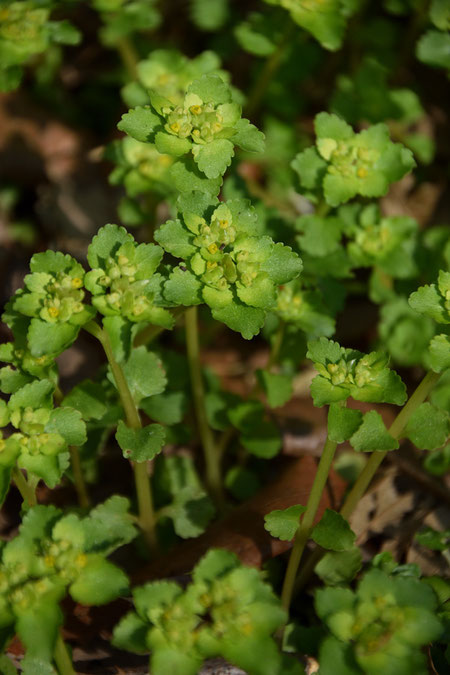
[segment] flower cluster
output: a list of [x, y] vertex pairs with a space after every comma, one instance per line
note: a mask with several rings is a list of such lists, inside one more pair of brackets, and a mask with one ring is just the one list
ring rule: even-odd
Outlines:
[[335, 321], [330, 310], [325, 304], [320, 290], [303, 288], [302, 283], [298, 278], [279, 287], [276, 307], [274, 311], [284, 322], [296, 325], [310, 337], [328, 336], [333, 334], [335, 326]]
[[[17, 631], [27, 650], [26, 662], [34, 658], [50, 663], [52, 659], [57, 630], [63, 619], [58, 603], [65, 595], [67, 586], [73, 599], [84, 604], [104, 604], [128, 589], [128, 579], [120, 569], [105, 559], [104, 553], [93, 552], [89, 534], [95, 520], [95, 510], [91, 516], [81, 520], [74, 514], [63, 516], [60, 510], [52, 506], [35, 506], [25, 515], [18, 536], [6, 544], [2, 551], [0, 567], [0, 622], [4, 634], [7, 639]], [[30, 662], [28, 672], [33, 672]]]
[[318, 114], [315, 119], [316, 142], [317, 148], [308, 148], [295, 158], [292, 165], [299, 175], [302, 186], [312, 190], [322, 190], [328, 204], [335, 207], [359, 194], [366, 197], [378, 197], [386, 194], [390, 184], [400, 179], [416, 165], [412, 153], [402, 145], [390, 141], [388, 127], [384, 124], [377, 124], [356, 134], [343, 119], [335, 115], [323, 112]]
[[444, 628], [436, 615], [437, 599], [431, 587], [414, 578], [389, 576], [380, 570], [374, 568], [364, 576], [355, 592], [345, 588], [327, 588], [317, 591], [315, 604], [318, 615], [328, 626], [332, 634], [322, 644], [320, 652], [321, 673], [328, 675], [335, 673], [336, 663], [345, 662], [348, 672], [356, 674], [377, 675], [382, 672], [393, 672], [393, 664], [397, 673], [426, 673], [426, 657], [421, 651], [422, 646], [440, 637]]
[[315, 342], [308, 343], [307, 357], [313, 361], [315, 367], [319, 374], [313, 381], [311, 385], [311, 392], [316, 406], [345, 400], [350, 396], [356, 400], [372, 402], [388, 402], [402, 405], [406, 399], [406, 389], [399, 376], [393, 371], [388, 368], [388, 358], [385, 354], [378, 352], [372, 352], [366, 355], [356, 350], [343, 348], [336, 342], [323, 337]]
[[122, 91], [126, 103], [132, 106], [149, 104], [149, 91], [155, 91], [174, 105], [180, 105], [183, 101], [184, 95], [188, 86], [195, 80], [206, 74], [215, 74], [220, 76], [224, 81], [228, 81], [228, 74], [220, 69], [220, 61], [217, 55], [211, 51], [204, 51], [193, 59], [189, 59], [179, 51], [168, 49], [158, 49], [151, 52], [148, 57], [137, 64], [138, 81], [127, 84]]
[[155, 237], [164, 249], [186, 262], [172, 272], [164, 290], [165, 297], [170, 301], [182, 304], [197, 304], [203, 300], [212, 308], [215, 316], [234, 329], [241, 330], [229, 316], [227, 310], [235, 313], [245, 306], [259, 310], [264, 319], [264, 310], [274, 306], [277, 295], [277, 286], [297, 276], [301, 270], [301, 261], [290, 248], [282, 244], [275, 244], [269, 236], [258, 236], [258, 225], [255, 214], [244, 200], [235, 200], [219, 204], [201, 195], [195, 195], [180, 202], [184, 220], [168, 221], [155, 233]]
[[25, 277], [25, 289], [20, 289], [13, 298], [11, 305], [13, 311], [31, 319], [28, 334], [29, 346], [32, 356], [38, 357], [58, 353], [71, 344], [77, 336], [80, 328], [90, 320], [96, 311], [85, 303], [84, 277], [85, 273], [83, 268], [72, 256], [49, 250], [44, 253], [35, 254], [32, 258], [30, 264], [31, 273]]
[[[1, 473], [2, 479], [8, 477], [15, 463], [29, 473], [44, 480], [49, 487], [54, 487], [60, 480], [62, 473], [68, 465], [68, 444], [81, 445], [86, 439], [86, 429], [80, 413], [68, 407], [53, 409], [52, 399], [54, 386], [49, 380], [36, 380], [23, 387], [10, 397], [7, 407], [7, 416], [3, 421], [5, 426], [9, 421], [17, 431], [13, 433], [6, 439], [0, 441]], [[9, 486], [9, 481], [1, 480], [3, 489], [1, 496], [2, 502]]]
[[[174, 582], [158, 582], [150, 583], [133, 591], [137, 613], [131, 612], [116, 627], [113, 640], [117, 646], [143, 652], [151, 650], [151, 672], [157, 675], [165, 672], [169, 663], [185, 675], [196, 675], [204, 660], [216, 656], [221, 656], [254, 674], [288, 672], [281, 669], [282, 657], [270, 635], [284, 622], [285, 614], [271, 590], [262, 580], [258, 571], [242, 566], [235, 555], [226, 551], [211, 549], [193, 571], [193, 583], [184, 591]], [[299, 673], [291, 663], [292, 673]]]
[[121, 316], [133, 322], [145, 321], [171, 328], [173, 320], [169, 312], [161, 307], [156, 306], [154, 302], [159, 293], [161, 278], [154, 274], [161, 260], [163, 253], [161, 248], [153, 244], [137, 244], [132, 236], [126, 230], [115, 225], [107, 225], [100, 229], [88, 249], [88, 261], [93, 269], [86, 274], [86, 288], [93, 294], [92, 303], [105, 316]]
[[175, 103], [155, 92], [150, 92], [151, 106], [137, 107], [124, 114], [118, 127], [137, 140], [145, 142], [154, 142], [159, 152], [179, 157], [191, 154], [201, 172], [211, 179], [221, 176], [229, 165], [234, 154], [234, 146], [237, 145], [245, 150], [259, 152], [264, 148], [264, 135], [245, 119], [241, 119], [241, 106], [232, 101], [232, 93], [230, 88], [219, 75], [204, 75], [199, 79], [195, 80], [190, 84], [181, 101]]
[[52, 42], [75, 44], [79, 41], [80, 35], [77, 30], [66, 21], [57, 22], [49, 20], [50, 16], [50, 2], [44, 3], [28, 0], [17, 1], [8, 0], [3, 2], [0, 11], [0, 90], [8, 90], [17, 87], [20, 82], [22, 74], [21, 66], [32, 56], [44, 52]]

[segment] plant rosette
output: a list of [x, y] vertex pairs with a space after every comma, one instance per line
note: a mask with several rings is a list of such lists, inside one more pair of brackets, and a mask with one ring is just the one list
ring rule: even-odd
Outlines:
[[193, 581], [184, 592], [175, 582], [155, 582], [133, 589], [133, 595], [136, 611], [126, 615], [114, 630], [113, 642], [116, 646], [140, 653], [152, 652], [150, 661], [151, 671], [155, 675], [162, 675], [170, 670], [188, 675], [196, 675], [205, 659], [220, 656], [256, 675], [272, 675], [284, 673], [299, 675], [302, 671], [299, 664], [289, 662], [289, 667], [282, 669], [289, 657], [280, 653], [271, 635], [284, 623], [286, 616], [270, 587], [264, 583], [258, 571], [242, 565], [234, 554], [223, 550], [211, 549], [195, 567], [192, 574]]
[[8, 492], [11, 471], [16, 462], [18, 466], [39, 479], [43, 479], [51, 489], [60, 482], [62, 475], [69, 463], [68, 445], [82, 445], [86, 440], [86, 428], [79, 412], [69, 407], [53, 408], [53, 396], [54, 386], [49, 380], [35, 380], [20, 389], [10, 397], [3, 416], [3, 426], [9, 423], [17, 430], [7, 438], [0, 441], [0, 452], [2, 472], [1, 485], [1, 503]]
[[159, 246], [152, 244], [137, 244], [132, 236], [124, 228], [109, 224], [100, 229], [88, 248], [88, 261], [92, 269], [86, 275], [86, 287], [92, 294], [92, 303], [99, 312], [105, 316], [120, 316], [132, 322], [148, 322], [168, 328], [173, 326], [173, 318], [169, 311], [158, 305], [162, 280], [161, 275], [155, 273], [164, 252]]
[[259, 228], [254, 210], [244, 200], [234, 200], [224, 203], [209, 199], [205, 195], [193, 193], [190, 197], [180, 198], [179, 203], [182, 219], [167, 222], [156, 231], [155, 238], [165, 250], [184, 261], [172, 271], [164, 287], [164, 297], [175, 304], [192, 305], [204, 302], [212, 309], [213, 316], [235, 330], [240, 331], [245, 338], [250, 338], [257, 333], [263, 324], [266, 311], [275, 306], [278, 286], [298, 276], [302, 267], [300, 258], [287, 246], [277, 243], [267, 236], [259, 236]]
[[[28, 345], [32, 356], [37, 357], [59, 354], [73, 343], [77, 336], [81, 327], [91, 320], [95, 314], [95, 309], [85, 303], [85, 293], [84, 286], [85, 272], [81, 264], [69, 255], [65, 255], [60, 252], [48, 251], [36, 254], [31, 258], [30, 265], [31, 274], [27, 275], [24, 280], [25, 288], [17, 291], [11, 302], [12, 311], [30, 318], [27, 334]], [[3, 317], [8, 324], [8, 312]], [[14, 316], [11, 326], [14, 330]]]
[[405, 386], [399, 375], [388, 367], [389, 357], [381, 352], [362, 353], [357, 350], [343, 348], [337, 343], [322, 336], [318, 341], [308, 343], [307, 359], [310, 358], [319, 374], [314, 379], [311, 385], [311, 394], [316, 406], [344, 401], [349, 397], [359, 401], [392, 403], [398, 405], [403, 405], [407, 397]]
[[336, 115], [323, 112], [317, 115], [314, 123], [316, 135], [316, 148], [312, 147], [301, 152], [292, 162], [292, 167], [299, 175], [301, 186], [315, 194], [322, 190], [326, 201], [332, 208], [346, 202], [357, 195], [368, 197], [379, 197], [386, 194], [391, 183], [399, 180], [415, 167], [415, 162], [411, 151], [399, 143], [394, 143], [390, 140], [388, 127], [382, 123], [374, 125], [358, 133], [354, 132], [350, 125]]
[[182, 101], [178, 106], [155, 92], [151, 92], [151, 106], [138, 107], [131, 110], [123, 116], [118, 128], [138, 140], [144, 142], [153, 142], [160, 153], [180, 157], [191, 154], [199, 170], [211, 179], [220, 177], [231, 163], [235, 144], [246, 151], [261, 152], [264, 148], [264, 135], [245, 119], [241, 117], [241, 106], [232, 101], [232, 94], [228, 85], [218, 75], [205, 75], [190, 84]]
[[126, 103], [132, 107], [150, 103], [149, 92], [157, 91], [159, 95], [167, 99], [174, 105], [181, 105], [187, 88], [195, 80], [206, 74], [214, 74], [219, 76], [227, 83], [229, 79], [229, 75], [226, 71], [220, 70], [220, 58], [212, 51], [206, 51], [189, 60], [185, 55], [174, 49], [156, 49], [150, 53], [147, 58], [138, 62], [137, 67], [138, 80], [127, 84], [122, 90], [122, 95]]
[[[62, 511], [53, 506], [34, 506], [24, 517], [17, 536], [4, 546], [1, 553], [0, 576], [0, 622], [3, 648], [16, 631], [27, 651], [23, 664], [25, 674], [32, 675], [37, 672], [36, 660], [50, 664], [52, 660], [59, 627], [64, 617], [58, 604], [68, 591], [74, 601], [89, 605], [99, 605], [108, 603], [128, 590], [128, 579], [120, 569], [104, 558], [115, 549], [133, 539], [136, 533], [126, 513], [128, 506], [127, 500], [120, 497], [114, 497], [98, 507], [88, 517], [81, 519], [75, 514], [63, 515]], [[109, 526], [102, 533], [102, 520]]]
[[423, 674], [427, 673], [426, 656], [421, 651], [421, 647], [441, 636], [444, 627], [436, 615], [437, 599], [431, 587], [423, 583], [419, 579], [389, 576], [380, 570], [374, 569], [364, 575], [355, 592], [347, 588], [326, 588], [318, 590], [315, 597], [316, 611], [332, 633], [321, 645], [319, 658], [323, 675], [335, 675], [341, 663], [341, 670], [349, 675], [378, 675], [383, 672], [389, 675], [407, 675], [412, 672]]

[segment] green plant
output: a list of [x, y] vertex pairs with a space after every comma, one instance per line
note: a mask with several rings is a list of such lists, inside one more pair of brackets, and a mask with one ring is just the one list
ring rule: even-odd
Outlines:
[[[293, 545], [283, 574], [270, 565], [263, 572], [246, 566], [232, 552], [213, 547], [195, 565], [185, 585], [166, 579], [132, 588], [135, 609], [121, 618], [114, 631], [114, 646], [149, 656], [153, 675], [197, 673], [206, 659], [221, 656], [253, 675], [301, 674], [303, 655], [317, 656], [322, 673], [426, 673], [425, 646], [444, 672], [448, 665], [448, 584], [440, 577], [422, 577], [417, 565], [399, 565], [387, 553], [364, 559], [349, 521], [387, 454], [404, 443], [415, 447], [425, 469], [438, 480], [450, 467], [450, 245], [447, 225], [429, 223], [388, 201], [394, 190], [403, 195], [416, 180], [430, 186], [446, 150], [429, 135], [438, 103], [424, 95], [424, 65], [447, 69], [448, 3], [441, 1], [271, 0], [250, 13], [223, 0], [190, 2], [190, 32], [175, 49], [171, 42], [184, 33], [168, 4], [138, 0], [96, 0], [92, 3], [29, 0], [0, 3], [0, 89], [13, 90], [24, 75], [32, 99], [89, 126], [89, 100], [97, 102], [100, 126], [113, 115], [110, 96], [129, 107], [115, 129], [105, 129], [98, 143], [108, 163], [119, 224], [104, 224], [93, 236], [79, 260], [57, 246], [31, 256], [30, 272], [5, 306], [3, 320], [11, 335], [0, 347], [0, 428], [0, 501], [8, 507], [15, 487], [23, 498], [20, 531], [1, 546], [0, 619], [3, 650], [16, 633], [26, 649], [22, 672], [69, 675], [75, 672], [59, 631], [64, 618], [59, 604], [67, 594], [80, 604], [105, 604], [130, 591], [127, 574], [106, 558], [119, 546], [130, 545], [119, 559], [127, 571], [167, 553], [181, 540], [195, 539], [268, 482], [284, 446], [279, 410], [307, 388], [315, 407], [327, 406], [326, 436], [310, 489], [264, 515], [266, 534]], [[53, 43], [77, 44], [83, 28], [111, 66], [106, 77], [86, 72], [78, 81], [80, 102], [58, 95], [58, 85], [71, 71], [58, 70], [65, 56]], [[345, 499], [317, 515], [340, 444], [359, 454]], [[254, 373], [240, 364], [224, 378], [205, 365], [203, 349], [226, 345], [234, 355], [244, 348], [241, 337], [262, 349]], [[105, 362], [70, 387], [60, 373], [61, 360], [90, 342], [102, 350]], [[0, 212], [7, 232], [28, 199], [6, 188], [0, 192]], [[448, 532], [423, 530], [416, 541], [447, 557]], [[51, 505], [53, 490], [74, 484], [78, 505], [67, 490], [63, 509]], [[103, 478], [103, 462], [112, 462], [121, 480], [114, 489]], [[314, 603], [302, 591], [314, 573], [319, 581]], [[251, 56], [233, 68], [236, 43]], [[405, 45], [399, 50], [404, 20], [409, 17]], [[14, 666], [4, 654], [0, 666], [8, 674]], [[98, 30], [98, 39], [85, 30], [90, 18]], [[61, 204], [70, 183], [63, 178]], [[173, 20], [170, 42], [163, 32]], [[130, 501], [111, 492], [130, 492]], [[395, 415], [387, 426], [387, 405]]]

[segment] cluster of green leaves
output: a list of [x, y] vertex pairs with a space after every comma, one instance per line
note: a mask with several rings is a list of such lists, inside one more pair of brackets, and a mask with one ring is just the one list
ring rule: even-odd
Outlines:
[[213, 316], [249, 339], [259, 331], [264, 322], [266, 310], [274, 307], [277, 295], [277, 287], [297, 276], [301, 270], [301, 260], [290, 248], [280, 243], [275, 243], [269, 236], [261, 236], [256, 214], [249, 204], [239, 199], [221, 203], [201, 193], [193, 193], [179, 199], [178, 204], [182, 220], [169, 221], [160, 227], [155, 234], [155, 238], [165, 250], [184, 261], [172, 271], [164, 288], [164, 296], [174, 304], [193, 305], [205, 302], [211, 307]]
[[373, 126], [358, 133], [354, 132], [350, 125], [336, 115], [323, 112], [318, 114], [315, 119], [316, 146], [304, 150], [294, 159], [292, 166], [299, 175], [301, 186], [313, 195], [322, 194], [329, 205], [334, 207], [351, 199], [357, 195], [368, 197], [379, 197], [386, 194], [391, 183], [400, 179], [415, 166], [412, 152], [401, 145], [390, 140], [388, 127], [381, 123]]
[[35, 506], [24, 516], [18, 535], [2, 547], [0, 569], [0, 617], [2, 648], [16, 632], [28, 651], [22, 663], [23, 673], [34, 675], [37, 671], [50, 675], [56, 672], [51, 665], [59, 628], [62, 623], [63, 617], [59, 604], [67, 592], [75, 601], [88, 605], [103, 605], [128, 591], [128, 579], [122, 570], [105, 558], [119, 546], [129, 542], [137, 535], [128, 513], [129, 502], [123, 497], [116, 496], [96, 507], [85, 519], [73, 514], [65, 514], [55, 506]]
[[184, 591], [176, 582], [165, 581], [149, 583], [132, 591], [136, 612], [128, 613], [115, 628], [113, 640], [115, 645], [139, 653], [148, 653], [151, 649], [150, 668], [155, 675], [174, 671], [188, 675], [197, 673], [205, 659], [217, 656], [223, 656], [232, 663], [255, 675], [298, 674], [302, 672], [300, 665], [279, 651], [272, 635], [286, 621], [286, 615], [270, 587], [264, 583], [258, 571], [242, 565], [234, 554], [223, 550], [211, 549], [192, 571], [192, 582]]
[[289, 12], [294, 22], [313, 35], [325, 49], [336, 50], [341, 46], [348, 18], [358, 9], [361, 0], [265, 0], [267, 3], [280, 5]]
[[158, 10], [156, 0], [93, 0], [92, 5], [98, 11], [101, 16], [103, 23], [99, 33], [101, 41], [108, 46], [117, 46], [122, 41], [137, 32], [156, 29], [160, 24], [161, 20], [161, 16]]
[[[154, 90], [150, 92], [151, 105], [135, 107], [124, 115], [118, 127], [137, 140], [143, 142], [154, 142], [157, 150], [161, 153], [177, 157], [192, 156], [199, 171], [209, 179], [218, 179], [230, 165], [236, 145], [247, 151], [260, 152], [263, 148], [264, 136], [246, 119], [241, 117], [241, 106], [233, 100], [231, 89], [219, 75], [207, 74], [189, 84], [181, 101], [176, 102]], [[214, 182], [206, 181], [208, 189], [215, 191]]]
[[8, 490], [12, 470], [16, 464], [37, 480], [42, 479], [51, 488], [58, 484], [69, 463], [68, 445], [81, 446], [86, 440], [86, 428], [79, 412], [69, 407], [53, 408], [54, 383], [44, 379], [28, 383], [12, 394], [7, 404], [2, 400], [0, 408], [2, 412], [1, 426], [12, 425], [16, 431], [1, 441], [0, 460], [0, 500], [2, 504]]
[[77, 44], [81, 38], [79, 31], [66, 20], [56, 21], [50, 19], [52, 10], [62, 4], [60, 0], [2, 0], [0, 7], [0, 91], [6, 91], [16, 88], [19, 84], [23, 75], [23, 68], [34, 56], [44, 53], [53, 43], [70, 44]]
[[432, 589], [419, 579], [400, 575], [391, 576], [380, 569], [372, 569], [363, 576], [355, 591], [342, 587], [318, 589], [315, 596], [316, 612], [332, 633], [321, 644], [319, 655], [321, 672], [330, 675], [339, 671], [349, 675], [389, 673], [400, 674], [414, 672], [424, 674], [428, 671], [425, 655], [420, 648], [429, 642], [440, 638], [443, 633], [443, 624], [436, 615], [438, 600]]
[[432, 26], [421, 37], [417, 44], [416, 53], [419, 60], [428, 65], [445, 69], [450, 71], [450, 58], [449, 54], [450, 46], [450, 9], [446, 0], [432, 0], [429, 9], [429, 19]]

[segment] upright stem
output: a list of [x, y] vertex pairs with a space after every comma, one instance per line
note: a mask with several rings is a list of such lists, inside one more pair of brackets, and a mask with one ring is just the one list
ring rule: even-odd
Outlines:
[[23, 501], [27, 503], [29, 507], [37, 505], [37, 500], [35, 491], [28, 483], [21, 471], [18, 467], [14, 467], [12, 472], [12, 476], [15, 483], [22, 497]]
[[138, 61], [138, 56], [133, 46], [127, 38], [123, 37], [117, 40], [116, 45], [117, 51], [119, 52], [121, 59], [127, 70], [129, 76], [132, 81], [138, 79], [137, 65]]
[[[431, 371], [428, 372], [397, 416], [389, 429], [389, 433], [395, 438], [399, 438], [413, 413], [425, 400], [436, 384], [441, 374]], [[366, 491], [380, 465], [387, 454], [387, 451], [373, 451], [367, 463], [355, 483], [352, 489], [348, 495], [340, 512], [345, 518], [349, 517]]]
[[269, 372], [273, 366], [277, 364], [279, 357], [283, 341], [285, 329], [285, 323], [281, 320], [274, 337], [269, 357], [266, 368]]
[[69, 446], [69, 450], [74, 481], [74, 483], [77, 494], [80, 507], [88, 509], [90, 505], [90, 501], [86, 484], [81, 464], [80, 456], [78, 448], [75, 446]]
[[206, 469], [206, 479], [209, 490], [219, 507], [223, 505], [224, 500], [220, 469], [220, 458], [211, 429], [208, 423], [205, 405], [205, 392], [202, 378], [199, 343], [198, 328], [197, 307], [193, 306], [187, 309], [185, 314], [187, 353], [193, 397], [194, 406], [199, 432], [204, 454]]
[[303, 517], [296, 533], [284, 581], [281, 598], [283, 607], [288, 611], [290, 605], [297, 573], [304, 549], [309, 538], [313, 524], [326, 483], [336, 449], [337, 443], [327, 438], [322, 453]]
[[59, 675], [76, 675], [76, 672], [73, 667], [72, 660], [67, 647], [62, 638], [60, 634], [58, 634], [54, 652], [54, 659]]
[[256, 82], [249, 96], [245, 110], [246, 115], [251, 117], [258, 108], [265, 93], [267, 88], [279, 67], [281, 63], [284, 51], [294, 31], [295, 25], [289, 18], [289, 23], [282, 36], [278, 45], [275, 50], [266, 61]]
[[[140, 417], [121, 365], [115, 359], [108, 333], [92, 320], [84, 328], [97, 338], [102, 345], [114, 377], [125, 414], [128, 427], [135, 429], [143, 428]], [[147, 472], [146, 462], [135, 462], [133, 466], [139, 513], [139, 522], [147, 542], [149, 550], [153, 552], [157, 550], [156, 525], [156, 519], [153, 504], [150, 481]]]
[[[401, 435], [412, 414], [426, 399], [438, 381], [440, 374], [430, 371], [422, 380], [405, 405], [396, 417], [389, 429], [389, 434], [398, 439]], [[373, 451], [370, 456], [368, 461], [342, 506], [340, 513], [344, 518], [349, 518], [366, 491], [388, 451]], [[325, 553], [324, 549], [318, 548], [312, 553], [295, 584], [295, 592], [299, 591], [307, 582], [316, 565]]]

